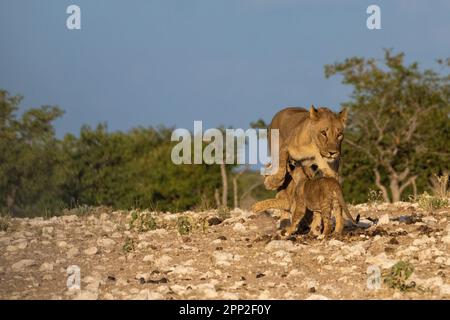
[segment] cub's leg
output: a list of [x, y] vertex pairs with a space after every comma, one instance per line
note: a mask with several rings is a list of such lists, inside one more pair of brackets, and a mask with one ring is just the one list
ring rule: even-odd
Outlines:
[[336, 223], [334, 233], [338, 234], [342, 234], [344, 227], [343, 209], [339, 206], [339, 210], [335, 210], [336, 213], [335, 216]]
[[316, 237], [321, 235], [322, 233], [322, 217], [320, 213], [318, 212], [314, 212], [313, 215], [313, 221], [311, 222], [310, 229], [310, 234], [311, 234]]
[[305, 214], [306, 212], [306, 206], [302, 203], [297, 203], [295, 207], [295, 209], [292, 215], [291, 221], [291, 225], [286, 229], [286, 235], [290, 236], [291, 235], [297, 231], [298, 225]]
[[333, 201], [330, 202], [326, 201], [328, 202], [324, 204], [321, 209], [322, 217], [324, 226], [323, 233], [326, 236], [330, 234], [331, 234], [332, 230], [331, 225], [331, 215], [333, 207]]
[[[275, 190], [282, 186], [286, 175], [288, 162], [289, 154], [286, 147], [281, 147], [279, 153], [279, 157], [278, 170], [270, 175], [266, 176], [264, 180], [264, 184], [267, 190]], [[272, 164], [273, 166], [273, 161]]]

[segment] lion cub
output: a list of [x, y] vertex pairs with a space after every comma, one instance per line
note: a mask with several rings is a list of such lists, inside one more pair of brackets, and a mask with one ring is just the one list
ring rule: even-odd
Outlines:
[[[335, 178], [329, 177], [314, 177], [315, 173], [311, 167], [305, 167], [297, 166], [294, 171], [298, 170], [302, 170], [307, 177], [296, 181], [296, 189], [294, 199], [291, 206], [292, 218], [291, 226], [287, 230], [287, 234], [290, 235], [295, 232], [300, 221], [306, 213], [306, 209], [313, 211], [314, 215], [320, 214], [323, 222], [323, 234], [328, 236], [331, 232], [331, 215], [333, 211], [334, 204], [337, 203], [339, 207], [339, 212], [335, 211], [335, 215], [336, 223], [334, 232], [338, 234], [342, 233], [344, 226], [344, 220], [342, 212], [343, 210], [347, 216], [355, 225], [359, 220], [359, 214], [355, 222], [346, 205], [343, 195], [342, 189], [339, 183]], [[294, 179], [300, 175], [293, 174]]]

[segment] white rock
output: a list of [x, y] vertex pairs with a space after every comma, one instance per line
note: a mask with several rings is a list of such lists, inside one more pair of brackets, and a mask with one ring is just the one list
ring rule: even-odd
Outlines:
[[335, 239], [332, 239], [326, 243], [330, 246], [338, 246], [340, 247], [344, 245], [344, 243], [340, 241]]
[[163, 268], [168, 266], [171, 262], [173, 260], [170, 256], [164, 255], [154, 261], [154, 265], [159, 268]]
[[17, 272], [24, 271], [25, 269], [30, 267], [36, 265], [36, 264], [35, 260], [29, 259], [23, 259], [13, 264], [11, 268], [12, 268], [12, 270]]
[[74, 222], [78, 221], [78, 216], [74, 215], [68, 215], [66, 216], [62, 216], [61, 218], [63, 222], [68, 223]]
[[441, 239], [443, 243], [450, 244], [450, 235], [445, 235], [447, 236], [442, 237], [442, 239]]
[[444, 284], [440, 286], [440, 294], [443, 296], [450, 296], [450, 284]]
[[296, 249], [295, 245], [290, 241], [280, 240], [273, 240], [267, 244], [264, 250], [271, 251], [285, 250], [288, 251], [295, 251]]
[[389, 215], [387, 214], [385, 214], [381, 216], [378, 221], [378, 225], [384, 225], [389, 224], [390, 220]]
[[116, 243], [114, 240], [107, 238], [101, 238], [97, 240], [97, 245], [98, 245], [105, 248], [109, 248], [113, 247]]
[[319, 264], [323, 264], [325, 261], [325, 257], [321, 255], [320, 255], [316, 257], [316, 259]]
[[52, 235], [54, 231], [54, 228], [50, 226], [45, 226], [47, 227], [43, 227], [42, 230], [42, 234], [45, 235]]
[[85, 254], [90, 256], [94, 255], [98, 253], [98, 251], [97, 247], [91, 247], [83, 251], [84, 253]]
[[241, 257], [239, 255], [235, 255], [228, 252], [216, 251], [213, 253], [213, 257], [215, 260], [216, 265], [223, 266], [230, 266], [233, 261], [239, 261]]
[[316, 294], [312, 294], [314, 295], [311, 295], [304, 300], [329, 300], [331, 299], [327, 297], [322, 295]]
[[436, 239], [433, 237], [429, 237], [425, 235], [421, 238], [417, 239], [414, 240], [412, 244], [415, 246], [419, 246], [427, 244], [434, 243], [436, 242]]
[[172, 274], [181, 274], [179, 275], [191, 274], [195, 272], [196, 270], [195, 268], [187, 266], [179, 265], [178, 265], [169, 272]]
[[395, 264], [395, 260], [389, 259], [386, 254], [386, 253], [383, 252], [376, 256], [371, 256], [367, 257], [365, 261], [370, 264], [374, 265], [378, 265], [380, 267], [384, 269], [390, 268]]
[[67, 245], [67, 242], [63, 241], [59, 241], [57, 244], [58, 247], [63, 248], [67, 247], [68, 243]]
[[98, 293], [89, 291], [85, 290], [87, 291], [82, 291], [74, 297], [74, 300], [97, 300], [98, 298]]
[[75, 247], [72, 247], [72, 248], [68, 250], [67, 254], [66, 254], [68, 259], [70, 259], [79, 255], [79, 249]]
[[234, 231], [237, 232], [241, 233], [245, 233], [247, 230], [243, 224], [241, 223], [236, 223], [233, 228]]
[[54, 264], [45, 262], [40, 266], [39, 271], [44, 272], [48, 272], [53, 271], [53, 265]]
[[152, 255], [147, 255], [143, 258], [143, 262], [150, 262], [154, 260], [154, 256]]

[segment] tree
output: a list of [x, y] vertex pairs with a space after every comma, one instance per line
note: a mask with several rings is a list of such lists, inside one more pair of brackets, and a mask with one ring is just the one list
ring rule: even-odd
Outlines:
[[[345, 61], [325, 66], [326, 77], [338, 74], [343, 76], [343, 83], [353, 86], [352, 100], [343, 104], [351, 110], [344, 142], [354, 152], [356, 160], [372, 170], [373, 176], [372, 181], [381, 191], [385, 201], [399, 201], [406, 190], [411, 188], [416, 194], [418, 177], [424, 180], [424, 166], [436, 171], [449, 167], [448, 142], [450, 138], [449, 130], [450, 124], [449, 114], [450, 110], [450, 78], [429, 69], [421, 70], [416, 62], [406, 65], [403, 53], [393, 54], [391, 50], [385, 50], [383, 63], [374, 59], [350, 58]], [[352, 159], [345, 158], [344, 166], [352, 166]], [[436, 155], [430, 161], [429, 156]], [[346, 180], [352, 182], [351, 178]]]

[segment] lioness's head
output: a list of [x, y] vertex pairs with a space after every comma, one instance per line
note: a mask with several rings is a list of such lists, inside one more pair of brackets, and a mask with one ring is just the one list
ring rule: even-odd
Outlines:
[[341, 144], [344, 136], [343, 132], [347, 118], [348, 111], [345, 107], [341, 112], [335, 113], [327, 108], [320, 108], [316, 109], [313, 105], [310, 109], [311, 129], [311, 135], [314, 142], [319, 149], [322, 156], [329, 161], [332, 162], [340, 157], [341, 149]]

